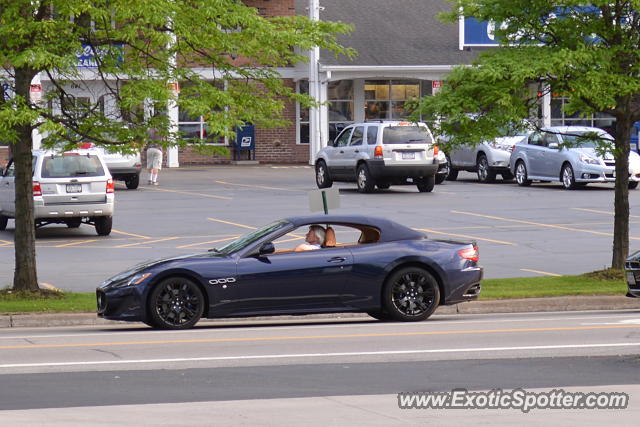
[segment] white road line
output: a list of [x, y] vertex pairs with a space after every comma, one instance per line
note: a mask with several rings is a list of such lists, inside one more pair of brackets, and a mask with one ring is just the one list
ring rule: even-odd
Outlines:
[[640, 342], [632, 343], [609, 343], [566, 345], [528, 346], [499, 347], [461, 348], [409, 350], [362, 352], [309, 353], [293, 354], [240, 355], [231, 356], [184, 358], [150, 359], [128, 360], [90, 361], [68, 362], [55, 362], [8, 364], [0, 364], [0, 368], [58, 367], [63, 366], [80, 366], [111, 365], [163, 363], [238, 360], [250, 360], [273, 359], [331, 357], [360, 356], [374, 356], [442, 353], [470, 353], [537, 350], [573, 349], [596, 348], [640, 347]]

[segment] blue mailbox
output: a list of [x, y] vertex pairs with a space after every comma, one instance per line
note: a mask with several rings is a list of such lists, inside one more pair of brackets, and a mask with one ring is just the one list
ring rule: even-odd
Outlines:
[[234, 160], [240, 160], [241, 154], [243, 152], [249, 152], [248, 156], [250, 160], [255, 158], [255, 126], [251, 124], [247, 124], [236, 128], [236, 137], [234, 149]]

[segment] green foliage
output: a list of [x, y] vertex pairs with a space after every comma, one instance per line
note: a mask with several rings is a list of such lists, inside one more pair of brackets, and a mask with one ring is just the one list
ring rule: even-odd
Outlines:
[[6, 314], [17, 313], [56, 312], [91, 312], [96, 310], [95, 293], [49, 292], [45, 293], [23, 292], [17, 292], [9, 290], [0, 290], [0, 313]]

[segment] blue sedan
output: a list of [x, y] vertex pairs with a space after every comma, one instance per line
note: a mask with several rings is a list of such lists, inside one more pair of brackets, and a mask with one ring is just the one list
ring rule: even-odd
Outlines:
[[[268, 315], [298, 315], [343, 312], [364, 312], [379, 320], [418, 321], [427, 319], [439, 305], [448, 305], [476, 299], [479, 294], [483, 269], [478, 263], [478, 249], [475, 243], [429, 239], [422, 233], [387, 219], [352, 215], [317, 215], [288, 218], [274, 222], [230, 242], [226, 246], [203, 253], [146, 262], [108, 279], [97, 288], [98, 316], [111, 320], [141, 321], [155, 328], [168, 329], [185, 329], [194, 326], [200, 318], [246, 317]], [[310, 225], [320, 225], [324, 231], [324, 243], [316, 250], [294, 251], [295, 245], [301, 242]]]

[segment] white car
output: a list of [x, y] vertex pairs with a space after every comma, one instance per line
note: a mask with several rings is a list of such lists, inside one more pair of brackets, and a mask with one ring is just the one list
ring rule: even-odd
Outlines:
[[[62, 153], [54, 151], [34, 150], [33, 155], [33, 190], [35, 226], [39, 227], [54, 223], [66, 224], [70, 228], [77, 228], [83, 223], [94, 225], [98, 235], [110, 235], [115, 202], [114, 191], [114, 182], [99, 151], [95, 149], [79, 149]], [[0, 172], [0, 230], [5, 230], [8, 220], [16, 217], [15, 196], [15, 169], [13, 160], [10, 160], [6, 169]]]
[[100, 152], [104, 160], [111, 175], [114, 180], [124, 181], [127, 188], [130, 189], [137, 189], [139, 185], [140, 175], [142, 169], [142, 165], [140, 153], [127, 155], [119, 153], [113, 153], [108, 151], [102, 147], [96, 147], [91, 143], [83, 143], [80, 148], [94, 148]]

